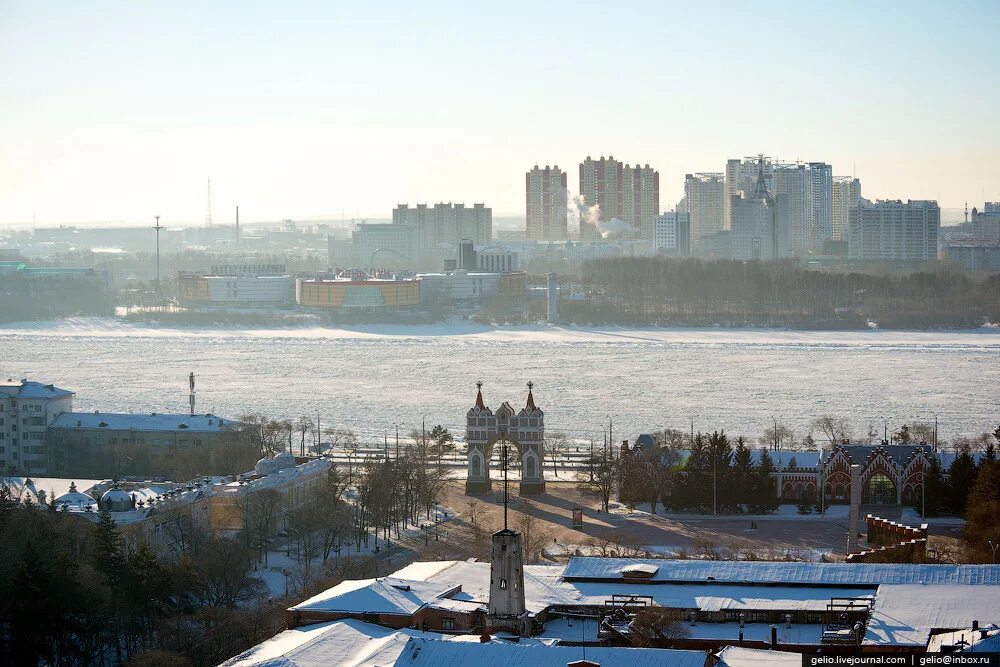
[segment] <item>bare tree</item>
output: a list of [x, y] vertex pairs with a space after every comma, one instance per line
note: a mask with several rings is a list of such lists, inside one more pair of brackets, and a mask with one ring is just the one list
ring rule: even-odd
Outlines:
[[468, 506], [468, 514], [470, 523], [474, 525], [477, 523], [478, 512], [479, 508], [479, 501], [474, 498], [468, 498], [466, 502]]
[[580, 482], [579, 487], [586, 493], [598, 498], [601, 503], [601, 510], [605, 512], [609, 511], [609, 505], [621, 472], [619, 457], [614, 456], [612, 450], [598, 452], [588, 460], [589, 478]]
[[303, 505], [289, 511], [287, 517], [287, 530], [289, 537], [290, 554], [294, 559], [296, 566], [294, 574], [298, 591], [306, 590], [311, 582], [314, 568], [314, 562], [322, 554], [322, 545], [320, 515], [312, 505]]
[[633, 646], [648, 647], [670, 647], [678, 640], [688, 637], [690, 633], [684, 624], [684, 610], [653, 606], [643, 608], [638, 611], [630, 627], [629, 638]]
[[568, 439], [564, 433], [551, 433], [545, 436], [545, 453], [551, 461], [554, 475], [558, 477], [557, 460], [568, 448]]
[[831, 445], [838, 444], [845, 440], [849, 440], [851, 436], [849, 423], [847, 419], [830, 415], [823, 415], [811, 421], [811, 426], [819, 431], [825, 436]]
[[253, 550], [235, 540], [222, 538], [208, 540], [194, 557], [193, 562], [198, 573], [196, 590], [198, 596], [204, 604], [233, 608], [239, 604], [253, 599], [263, 594], [265, 586], [261, 580], [251, 575], [255, 558]]
[[315, 424], [310, 417], [303, 415], [300, 416], [295, 424], [296, 431], [300, 434], [300, 455], [305, 457], [306, 449], [305, 442], [307, 434], [312, 433], [315, 429]]
[[252, 548], [256, 549], [266, 568], [268, 564], [268, 545], [277, 528], [278, 520], [281, 504], [281, 495], [274, 489], [251, 490], [246, 489], [237, 495], [236, 504], [242, 518], [245, 543]]
[[533, 506], [531, 502], [525, 499], [522, 503], [521, 509], [517, 516], [515, 524], [522, 537], [522, 547], [526, 562], [532, 563], [537, 561], [548, 537], [543, 532], [539, 520], [530, 512]]

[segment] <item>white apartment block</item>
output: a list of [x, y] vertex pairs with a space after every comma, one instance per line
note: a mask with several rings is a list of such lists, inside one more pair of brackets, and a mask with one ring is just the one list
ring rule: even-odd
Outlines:
[[353, 242], [360, 266], [365, 267], [396, 269], [409, 268], [416, 253], [417, 234], [416, 227], [410, 224], [359, 224], [353, 232]]
[[849, 259], [861, 261], [927, 261], [937, 259], [940, 224], [940, 209], [936, 201], [910, 200], [905, 203], [899, 200], [879, 200], [873, 203], [865, 202], [850, 211], [849, 240]]
[[746, 261], [768, 261], [784, 254], [782, 246], [785, 239], [780, 229], [778, 205], [775, 199], [771, 197], [738, 196], [733, 198], [730, 208], [732, 215], [732, 227], [730, 232], [732, 259]]
[[658, 250], [663, 250], [686, 254], [689, 250], [690, 238], [689, 213], [672, 211], [658, 215], [654, 218], [653, 245]]
[[772, 165], [772, 185], [770, 190], [775, 196], [784, 195], [788, 198], [789, 249], [798, 254], [820, 250], [824, 241], [833, 237], [833, 185], [832, 168], [826, 163], [808, 163], [777, 163]]
[[44, 476], [57, 467], [46, 444], [46, 429], [59, 414], [71, 411], [74, 393], [51, 385], [23, 380], [19, 382], [9, 380], [0, 383], [0, 472], [13, 472], [25, 475]]
[[712, 236], [725, 228], [724, 217], [725, 182], [723, 173], [700, 173], [686, 174], [684, 188], [684, 200], [689, 217], [691, 250], [697, 250], [701, 244], [700, 239]]
[[568, 203], [567, 174], [556, 165], [542, 169], [535, 165], [526, 175], [526, 240], [564, 240], [568, 238]]
[[393, 224], [412, 226], [416, 232], [416, 246], [419, 251], [424, 252], [434, 249], [441, 243], [456, 243], [464, 239], [471, 240], [476, 244], [487, 245], [492, 241], [492, 209], [479, 202], [468, 208], [463, 204], [439, 203], [430, 208], [425, 204], [419, 204], [412, 208], [406, 204], [400, 204], [393, 212]]
[[846, 240], [849, 229], [849, 218], [850, 210], [861, 203], [861, 187], [859, 179], [847, 176], [838, 176], [833, 178], [832, 189], [832, 238], [840, 240]]
[[773, 192], [772, 178], [773, 174], [773, 164], [770, 158], [756, 157], [746, 157], [742, 159], [731, 159], [727, 161], [725, 172], [725, 192], [723, 200], [723, 229], [732, 229], [732, 214], [731, 209], [733, 197], [737, 197], [743, 194], [749, 197], [754, 190], [761, 170], [761, 160], [763, 164], [763, 173], [765, 181], [765, 187], [769, 192]]

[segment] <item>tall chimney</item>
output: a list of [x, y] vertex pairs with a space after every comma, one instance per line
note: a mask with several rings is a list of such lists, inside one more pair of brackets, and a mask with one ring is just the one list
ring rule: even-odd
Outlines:
[[556, 272], [550, 272], [546, 274], [547, 284], [547, 321], [550, 323], [557, 323], [559, 318], [558, 313], [558, 280]]
[[850, 495], [849, 534], [848, 545], [848, 554], [856, 553], [860, 552], [858, 537], [860, 512], [861, 498], [861, 487], [860, 476], [861, 466], [857, 464], [851, 464], [850, 469], [851, 488]]

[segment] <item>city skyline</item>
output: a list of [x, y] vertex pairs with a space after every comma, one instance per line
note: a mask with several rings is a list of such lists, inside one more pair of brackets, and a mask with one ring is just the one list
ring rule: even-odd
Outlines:
[[[685, 173], [724, 171], [727, 160], [762, 153], [780, 161], [821, 161], [832, 165], [834, 176], [859, 176], [870, 199], [936, 199], [945, 210], [1000, 199], [999, 139], [989, 126], [999, 93], [985, 85], [999, 62], [988, 32], [1000, 16], [995, 3], [963, 2], [961, 11], [925, 3], [890, 3], [873, 8], [857, 3], [803, 8], [782, 1], [746, 8], [637, 3], [593, 13], [563, 3], [529, 8], [394, 7], [390, 20], [362, 8], [299, 2], [295, 14], [260, 4], [208, 7], [180, 2], [167, 8], [109, 3], [93, 8], [67, 3], [10, 3], [0, 10], [6, 85], [0, 92], [3, 155], [0, 165], [0, 225], [125, 221], [143, 224], [157, 214], [174, 223], [197, 224], [205, 219], [207, 178], [211, 176], [214, 220], [227, 223], [237, 203], [247, 220], [294, 218], [387, 218], [399, 202], [484, 202], [500, 216], [524, 215], [524, 174], [533, 164], [558, 164], [571, 175], [586, 156], [614, 155], [625, 163], [650, 165], [660, 173], [660, 211], [669, 211], [683, 195]], [[765, 41], [755, 56], [747, 39], [770, 34], [778, 20], [791, 38], [785, 46]], [[600, 47], [616, 57], [598, 57], [591, 44], [610, 30], [611, 42]], [[773, 85], [761, 85], [760, 72], [780, 71]], [[615, 90], [593, 91], [593, 80], [613, 81]], [[748, 64], [745, 74], [731, 67], [735, 57]], [[614, 26], [629, 26], [619, 39]]]

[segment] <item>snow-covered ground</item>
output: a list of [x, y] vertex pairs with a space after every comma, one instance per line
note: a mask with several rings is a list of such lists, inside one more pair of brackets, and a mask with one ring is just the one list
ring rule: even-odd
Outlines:
[[473, 402], [476, 380], [483, 380], [486, 403], [495, 408], [503, 401], [523, 405], [526, 381], [534, 380], [536, 402], [546, 411], [547, 430], [603, 445], [602, 427], [613, 417], [615, 442], [658, 427], [724, 429], [731, 434], [758, 435], [777, 417], [805, 435], [810, 420], [826, 412], [850, 417], [858, 435], [887, 418], [890, 426], [937, 417], [944, 437], [994, 429], [995, 388], [1000, 382], [1000, 331], [993, 329], [947, 332], [816, 332], [752, 329], [640, 329], [532, 326], [491, 329], [467, 322], [428, 326], [375, 325], [342, 329], [313, 327], [258, 329], [231, 327], [170, 328], [131, 324], [105, 318], [77, 318], [56, 322], [19, 324], [0, 328], [0, 373], [5, 377], [31, 377], [75, 390], [77, 410], [150, 412], [187, 411], [187, 373], [197, 373], [197, 410], [232, 416], [255, 410], [277, 418], [319, 414], [324, 423], [354, 428], [369, 444], [393, 436], [396, 423], [405, 434], [426, 418], [428, 426], [440, 423], [459, 433], [464, 431], [464, 415]]
[[849, 517], [849, 505], [833, 505], [825, 509], [822, 515], [815, 512], [804, 514], [799, 513], [797, 505], [791, 504], [781, 504], [775, 512], [767, 514], [726, 514], [672, 513], [663, 510], [661, 505], [659, 513], [653, 514], [648, 511], [648, 505], [641, 506], [631, 510], [620, 503], [612, 502], [609, 506], [609, 512], [631, 518], [652, 518], [689, 520], [693, 519], [704, 520], [718, 519], [722, 520], [743, 519], [747, 521], [792, 520], [827, 520], [846, 521]]
[[[295, 593], [299, 580], [300, 565], [294, 557], [294, 549], [290, 544], [288, 548], [282, 547], [268, 551], [267, 568], [261, 563], [258, 569], [253, 575], [263, 581], [267, 587], [268, 595], [273, 598], [279, 598], [291, 593]], [[434, 540], [435, 528], [429, 528], [433, 523], [438, 531], [447, 531], [447, 522], [455, 517], [455, 511], [448, 506], [440, 506], [431, 512], [431, 518], [415, 525], [409, 525], [400, 531], [400, 537], [415, 540], [425, 539]], [[362, 543], [360, 549], [352, 542], [343, 544], [339, 557], [346, 558], [360, 555], [369, 556], [384, 556], [386, 543], [379, 532], [379, 537], [371, 536], [367, 545]], [[404, 551], [397, 543], [397, 535], [392, 531], [392, 557], [395, 564], [396, 554]], [[313, 571], [319, 573], [324, 565], [321, 554], [312, 561]], [[328, 564], [336, 561], [337, 555], [331, 554]], [[429, 526], [427, 530], [422, 529], [421, 525]], [[380, 571], [379, 575], [385, 575], [386, 571]]]

